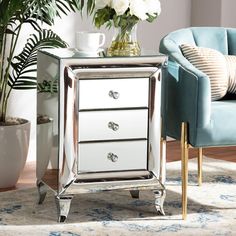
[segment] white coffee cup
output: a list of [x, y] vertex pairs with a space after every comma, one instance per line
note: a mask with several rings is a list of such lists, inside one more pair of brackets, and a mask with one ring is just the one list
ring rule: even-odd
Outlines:
[[79, 51], [86, 52], [97, 52], [101, 46], [103, 46], [105, 42], [105, 34], [99, 32], [81, 31], [80, 32], [76, 32], [76, 47]]

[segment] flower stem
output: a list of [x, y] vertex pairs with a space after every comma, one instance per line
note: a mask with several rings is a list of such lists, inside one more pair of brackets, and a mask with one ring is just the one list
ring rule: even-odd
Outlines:
[[127, 24], [126, 26], [120, 27], [116, 27], [116, 33], [115, 37], [114, 37], [111, 45], [108, 49], [108, 56], [136, 56], [140, 55], [141, 51], [137, 41], [136, 32], [136, 24]]

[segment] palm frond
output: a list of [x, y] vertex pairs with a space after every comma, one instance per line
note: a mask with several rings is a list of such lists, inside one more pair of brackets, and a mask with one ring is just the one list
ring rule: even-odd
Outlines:
[[95, 0], [87, 0], [87, 14], [90, 15], [91, 15], [95, 7]]
[[41, 30], [41, 28], [38, 22], [36, 21], [34, 20], [36, 19], [31, 18], [26, 15], [24, 15], [23, 19], [22, 17], [22, 22], [30, 24], [34, 30], [39, 31]]
[[[1, 56], [0, 85], [0, 121], [5, 122], [8, 99], [12, 89], [29, 89], [36, 88], [36, 78], [37, 50], [40, 49], [45, 48], [66, 47], [66, 43], [50, 30], [42, 30], [41, 28], [40, 21], [48, 25], [53, 25], [55, 17], [67, 14], [72, 11], [82, 10], [84, 6], [85, 0], [0, 0], [0, 52]], [[14, 57], [16, 47], [19, 43], [18, 39], [24, 24], [29, 24], [33, 27], [35, 34], [31, 35], [22, 51], [19, 55]], [[50, 92], [53, 92], [57, 90], [53, 82]], [[45, 89], [48, 90], [48, 85]]]
[[25, 0], [19, 1], [5, 0], [0, 2], [0, 21], [3, 26], [9, 25], [8, 24], [10, 20], [11, 21], [12, 17], [17, 18], [21, 15], [24, 14], [25, 11], [27, 6], [25, 4]]
[[50, 30], [43, 29], [36, 34], [32, 34], [25, 45], [21, 53], [13, 58], [13, 63], [11, 61], [12, 73], [9, 77], [8, 85], [13, 89], [31, 89], [36, 88], [37, 83], [36, 82], [36, 74], [37, 56], [37, 52], [39, 49], [52, 48], [59, 48], [67, 47], [67, 44], [56, 34]]
[[57, 16], [61, 17], [61, 14], [65, 14], [66, 16], [69, 12], [73, 11], [73, 12], [81, 10], [84, 6], [84, 0], [25, 0], [28, 7], [28, 12], [30, 13], [31, 17], [36, 18], [50, 25], [54, 24], [54, 20], [55, 16]]

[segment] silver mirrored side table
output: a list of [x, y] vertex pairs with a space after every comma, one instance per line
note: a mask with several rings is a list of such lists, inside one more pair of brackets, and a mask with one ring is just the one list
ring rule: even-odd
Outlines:
[[165, 143], [161, 136], [161, 77], [162, 69], [166, 62], [166, 56], [148, 51], [137, 57], [110, 57], [100, 56], [87, 58], [80, 56], [75, 49], [49, 49], [38, 52], [38, 78], [37, 113], [49, 116], [52, 122], [47, 126], [38, 125], [37, 142], [37, 184], [39, 195], [39, 205], [43, 202], [48, 189], [54, 192], [57, 205], [59, 222], [65, 221], [68, 215], [72, 198], [74, 194], [90, 193], [115, 190], [128, 190], [133, 198], [139, 198], [139, 190], [152, 190], [154, 194], [154, 204], [159, 214], [164, 214], [163, 204], [165, 197]]

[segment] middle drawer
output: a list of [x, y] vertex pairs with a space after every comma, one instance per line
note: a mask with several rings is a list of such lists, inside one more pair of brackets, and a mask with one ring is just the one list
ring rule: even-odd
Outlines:
[[79, 142], [84, 141], [108, 140], [121, 139], [126, 139], [147, 138], [148, 122], [148, 109], [141, 109], [139, 110], [131, 110], [99, 111], [79, 112], [79, 131], [78, 135], [79, 139]]

